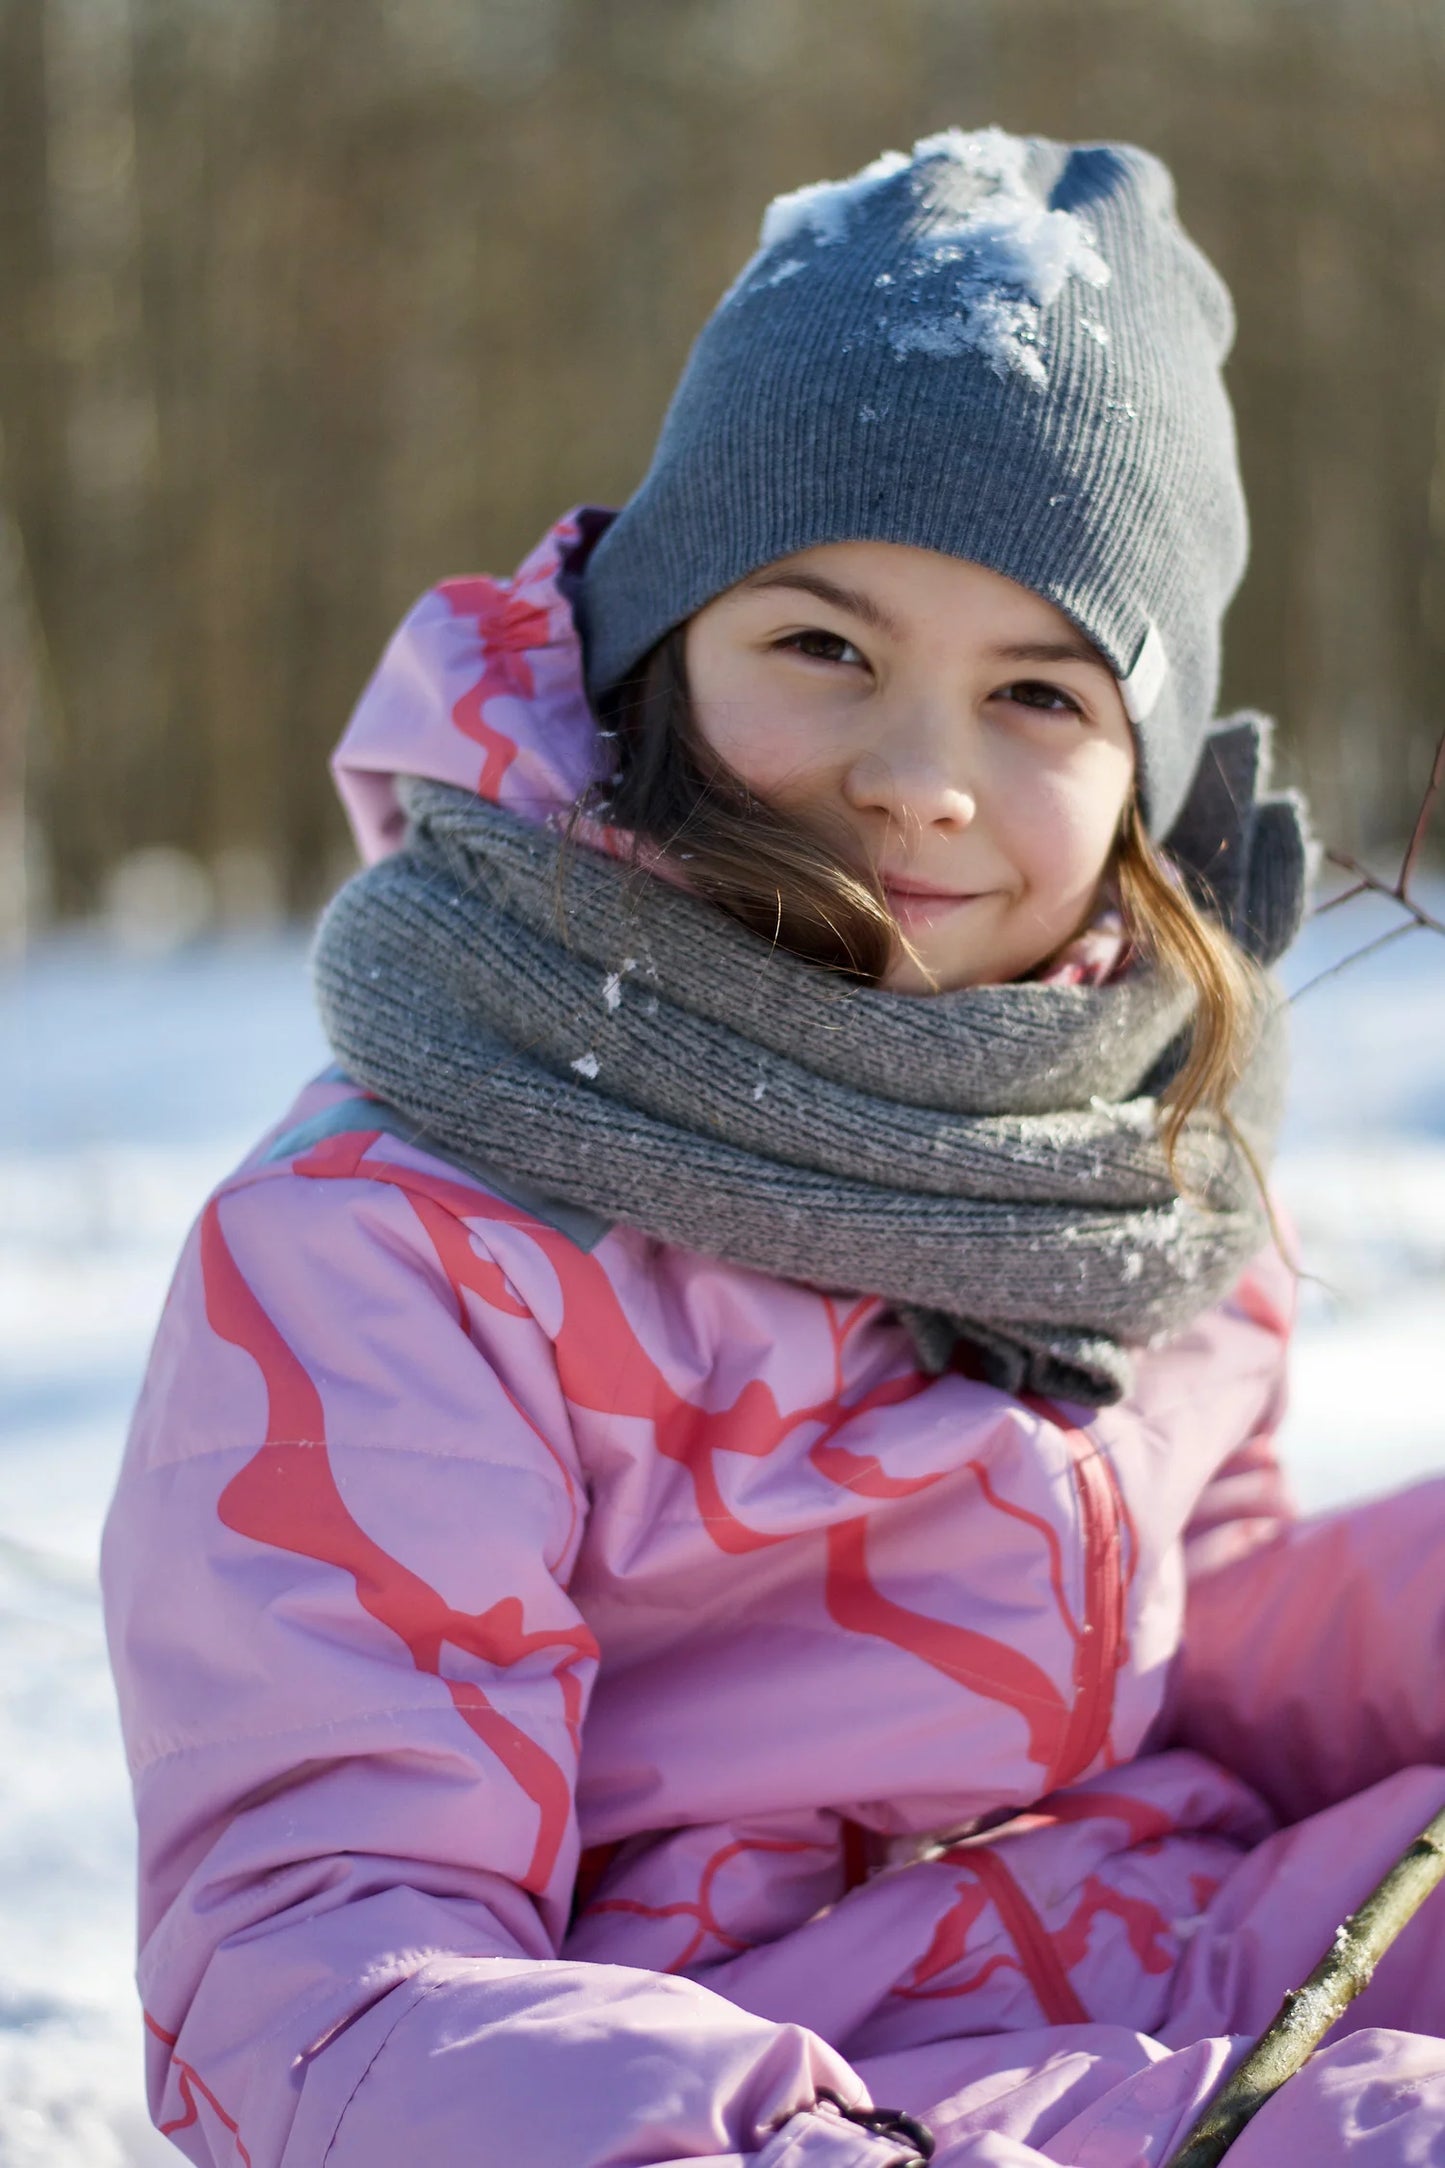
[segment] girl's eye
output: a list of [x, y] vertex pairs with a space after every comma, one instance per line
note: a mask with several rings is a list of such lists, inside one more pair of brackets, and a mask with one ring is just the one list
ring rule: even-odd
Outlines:
[[864, 664], [865, 660], [858, 649], [841, 635], [818, 628], [811, 628], [785, 637], [776, 643], [778, 648], [799, 653], [816, 660], [848, 664]]
[[1082, 709], [1078, 701], [1059, 687], [1040, 681], [1020, 681], [1002, 688], [997, 697], [1041, 712], [1082, 714]]

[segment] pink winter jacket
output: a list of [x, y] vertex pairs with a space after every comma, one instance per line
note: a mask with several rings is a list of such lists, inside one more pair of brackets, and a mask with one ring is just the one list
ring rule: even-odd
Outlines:
[[[884, 2168], [908, 2148], [856, 2121], [870, 2098], [933, 2125], [937, 2166], [1128, 2168], [1164, 2160], [1243, 2035], [1259, 2029], [1385, 1865], [1442, 1803], [1445, 1484], [1307, 1524], [1291, 1522], [1269, 1442], [1280, 1414], [1290, 1279], [1272, 1255], [1191, 1330], [1141, 1361], [1132, 1398], [1100, 1413], [1010, 1398], [959, 1372], [925, 1378], [891, 1314], [550, 1210], [539, 1217], [417, 1148], [334, 1072], [316, 1081], [204, 1208], [169, 1295], [105, 1537], [104, 1588], [141, 1831], [140, 1963], [155, 2118], [193, 2162], [268, 2168]], [[397, 633], [345, 736], [337, 776], [366, 856], [398, 841], [397, 772], [445, 778], [540, 819], [575, 794], [596, 754], [558, 562], [577, 530], [564, 520], [510, 584], [455, 580], [426, 596]], [[1339, 2038], [1251, 2124], [1230, 2165], [1445, 2159], [1445, 1900], [1407, 1930]]]

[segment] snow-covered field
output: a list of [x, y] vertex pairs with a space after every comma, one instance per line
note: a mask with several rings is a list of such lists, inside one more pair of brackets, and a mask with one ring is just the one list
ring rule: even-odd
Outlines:
[[[0, 1935], [0, 2168], [111, 2168], [178, 2158], [150, 2132], [141, 2102], [139, 2026], [130, 1983], [131, 1840], [129, 1803], [94, 1587], [98, 1536], [128, 1412], [175, 1252], [202, 1195], [325, 1057], [306, 993], [303, 943], [295, 937], [137, 958], [80, 933], [46, 943], [0, 991], [0, 1045], [13, 1050], [0, 1068]], [[1295, 1008], [1296, 1080], [1279, 1184], [1302, 1235], [1307, 1283], [1287, 1447], [1302, 1502], [1313, 1508], [1392, 1485], [1445, 1463], [1445, 985], [1445, 942], [1420, 932], [1306, 993]], [[1286, 974], [1297, 987], [1334, 956], [1395, 922], [1387, 906], [1361, 901], [1310, 927]]]

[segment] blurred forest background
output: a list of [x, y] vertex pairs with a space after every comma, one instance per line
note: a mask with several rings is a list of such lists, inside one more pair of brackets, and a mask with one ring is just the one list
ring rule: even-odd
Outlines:
[[765, 199], [951, 123], [1143, 142], [1175, 167], [1184, 219], [1231, 283], [1241, 324], [1231, 370], [1254, 533], [1251, 570], [1228, 627], [1225, 700], [1277, 714], [1287, 775], [1307, 780], [1329, 840], [1359, 850], [1401, 834], [1420, 798], [1445, 701], [1445, 0], [277, 0], [0, 0], [0, 936], [97, 907], [162, 874], [195, 921], [247, 922], [313, 906], [345, 864], [324, 759], [396, 618], [423, 587], [460, 570], [508, 571], [554, 515], [576, 500], [619, 502], [638, 479], [690, 337], [751, 248]]

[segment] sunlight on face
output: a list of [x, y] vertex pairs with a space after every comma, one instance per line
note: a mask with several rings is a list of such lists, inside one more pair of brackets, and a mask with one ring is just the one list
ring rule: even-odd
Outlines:
[[881, 876], [890, 908], [914, 955], [898, 948], [883, 983], [894, 991], [919, 992], [1014, 980], [1045, 962], [1087, 922], [1094, 910], [1135, 775], [1134, 742], [1116, 680], [1101, 656], [1061, 612], [1033, 592], [972, 562], [897, 543], [851, 542], [813, 547], [763, 568], [703, 607], [685, 628], [686, 669], [694, 712], [705, 741], [761, 798], [844, 829]]

